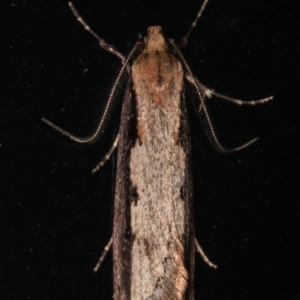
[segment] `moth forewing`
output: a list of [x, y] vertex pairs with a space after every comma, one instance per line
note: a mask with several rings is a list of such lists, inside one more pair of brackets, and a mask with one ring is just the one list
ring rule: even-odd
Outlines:
[[167, 46], [159, 26], [149, 27], [144, 49], [140, 55], [134, 60], [132, 68], [132, 94], [126, 91], [123, 103], [121, 119], [117, 172], [113, 237], [114, 267], [114, 296], [118, 299], [184, 299], [192, 299], [193, 280], [194, 234], [192, 211], [192, 200], [190, 132], [184, 99], [181, 97], [183, 89], [183, 69], [177, 58], [167, 51]]

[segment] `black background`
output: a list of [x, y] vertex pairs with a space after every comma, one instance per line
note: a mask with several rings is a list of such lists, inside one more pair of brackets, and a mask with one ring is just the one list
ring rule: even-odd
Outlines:
[[[2, 1], [1, 28], [0, 147], [0, 214], [1, 230], [0, 253], [0, 299], [111, 299], [113, 295], [111, 252], [107, 257], [98, 273], [93, 274], [92, 269], [111, 235], [114, 176], [114, 158], [95, 175], [90, 172], [110, 148], [117, 130], [118, 114], [114, 115], [107, 131], [95, 146], [85, 147], [73, 143], [43, 123], [40, 118], [44, 116], [65, 129], [79, 136], [89, 135], [94, 128], [115, 76], [121, 65], [117, 58], [99, 48], [96, 40], [85, 31], [72, 14], [66, 1]], [[260, 137], [259, 141], [241, 152], [225, 155], [216, 153], [209, 144], [195, 115], [191, 112], [195, 196], [194, 201], [196, 235], [209, 258], [220, 267], [216, 270], [210, 269], [197, 254], [196, 261], [195, 299], [276, 299], [293, 300], [300, 299], [299, 200], [299, 78], [300, 66], [297, 60], [300, 51], [299, 18], [300, 1], [290, 0], [211, 0], [193, 33], [184, 54], [195, 75], [205, 84], [221, 93], [247, 100], [274, 95], [274, 102], [254, 107], [239, 107], [218, 99], [209, 100], [208, 107], [217, 133], [223, 145], [229, 148], [237, 146], [256, 136]], [[78, 0], [73, 3], [89, 25], [102, 37], [117, 47], [124, 54], [128, 53], [139, 35], [144, 35], [148, 25], [161, 25], [166, 36], [178, 41], [185, 33], [201, 5], [201, 1], [113, 1]]]

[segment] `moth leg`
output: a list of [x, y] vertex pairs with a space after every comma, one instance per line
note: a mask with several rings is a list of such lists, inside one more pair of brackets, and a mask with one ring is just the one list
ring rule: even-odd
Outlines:
[[105, 247], [102, 254], [99, 259], [96, 265], [93, 270], [95, 272], [97, 272], [100, 267], [101, 264], [105, 257], [107, 253], [110, 249], [113, 241], [113, 238], [111, 237], [108, 243]]
[[[204, 97], [206, 96], [208, 98], [212, 98], [212, 96], [216, 96], [217, 97], [233, 103], [241, 106], [242, 105], [248, 105], [253, 106], [259, 104], [263, 104], [273, 99], [273, 96], [271, 96], [264, 98], [256, 100], [249, 100], [245, 101], [240, 99], [233, 98], [216, 92], [212, 89], [207, 87], [203, 84], [195, 77], [192, 78], [191, 76], [187, 74], [186, 77], [185, 75], [187, 81], [188, 81], [195, 86], [196, 84], [202, 93], [203, 93]], [[201, 105], [200, 108], [201, 110]]]
[[89, 26], [80, 15], [72, 3], [73, 2], [69, 2], [68, 4], [70, 7], [73, 13], [77, 19], [83, 26], [85, 30], [86, 30], [95, 37], [98, 41], [101, 48], [109, 52], [118, 57], [122, 60], [122, 64], [123, 62], [124, 64], [125, 58], [117, 49], [117, 48], [112, 45], [108, 43], [103, 39], [98, 36]]
[[217, 265], [213, 264], [208, 258], [205, 254], [203, 250], [199, 244], [196, 238], [195, 239], [195, 247], [197, 252], [199, 252], [199, 253], [203, 259], [206, 264], [211, 267], [215, 269], [217, 268]]
[[197, 24], [197, 23], [201, 16], [209, 0], [205, 0], [201, 6], [199, 11], [196, 17], [192, 23], [187, 33], [181, 40], [180, 44], [180, 48], [184, 48], [187, 44], [188, 42], [188, 38], [190, 34], [193, 29]]
[[92, 170], [92, 172], [93, 174], [97, 172], [105, 163], [108, 159], [109, 160], [114, 150], [117, 148], [119, 139], [119, 134], [118, 134], [113, 144], [106, 155], [104, 157]]

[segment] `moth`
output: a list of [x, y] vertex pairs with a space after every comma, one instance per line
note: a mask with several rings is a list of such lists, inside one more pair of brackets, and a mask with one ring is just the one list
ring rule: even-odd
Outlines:
[[219, 97], [239, 105], [249, 105], [262, 104], [274, 98], [269, 97], [258, 100], [246, 101], [232, 98], [218, 93], [202, 84], [193, 74], [181, 51], [187, 43], [189, 35], [197, 23], [208, 1], [205, 0], [186, 35], [177, 47], [174, 41], [165, 37], [160, 26], [148, 26], [148, 33], [144, 40], [137, 42], [126, 58], [114, 47], [98, 36], [85, 22], [71, 3], [69, 5], [79, 22], [98, 40], [100, 47], [121, 59], [122, 64], [95, 132], [87, 137], [77, 137], [43, 118], [46, 123], [75, 142], [89, 144], [96, 142], [100, 136], [118, 101], [120, 91], [124, 91], [119, 131], [114, 143], [106, 156], [93, 170], [95, 173], [118, 147], [113, 229], [112, 237], [105, 249], [94, 270], [98, 269], [111, 245], [113, 250], [114, 300], [124, 300], [154, 299], [159, 300], [194, 300], [194, 254], [196, 248], [210, 267], [216, 267], [205, 255], [195, 237], [193, 217], [193, 195], [190, 127], [187, 109], [187, 92], [194, 96], [190, 97], [209, 140], [216, 150], [225, 153], [238, 151], [253, 143], [256, 138], [234, 149], [227, 149], [219, 143], [206, 107], [205, 100], [213, 96]]

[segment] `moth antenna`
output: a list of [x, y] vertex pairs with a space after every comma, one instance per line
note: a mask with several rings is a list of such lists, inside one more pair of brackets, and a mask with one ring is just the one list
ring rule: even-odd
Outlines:
[[132, 50], [128, 56], [123, 64], [115, 82], [113, 86], [108, 99], [103, 113], [101, 118], [95, 131], [91, 136], [85, 137], [78, 137], [68, 132], [54, 124], [48, 120], [44, 118], [41, 119], [51, 127], [59, 132], [64, 135], [65, 135], [75, 142], [83, 144], [92, 144], [96, 142], [102, 133], [105, 125], [110, 115], [110, 112], [112, 108], [114, 100], [120, 91], [118, 87], [124, 76], [127, 72], [127, 66], [129, 61], [132, 57], [136, 49], [139, 44], [137, 43]]
[[[239, 151], [247, 147], [251, 144], [258, 140], [258, 138], [255, 138], [235, 148], [228, 149], [221, 145], [218, 139], [213, 126], [208, 112], [206, 106], [204, 102], [204, 98], [205, 94], [202, 93], [199, 86], [197, 85], [196, 80], [192, 73], [190, 68], [187, 63], [182, 54], [178, 48], [172, 40], [168, 40], [172, 45], [177, 53], [188, 74], [190, 79], [191, 77], [191, 82], [196, 90], [198, 96], [200, 100], [201, 108], [201, 113], [197, 108], [196, 111], [200, 118], [203, 127], [209, 140], [217, 152], [225, 153], [229, 153]], [[203, 117], [199, 114], [203, 114]]]

